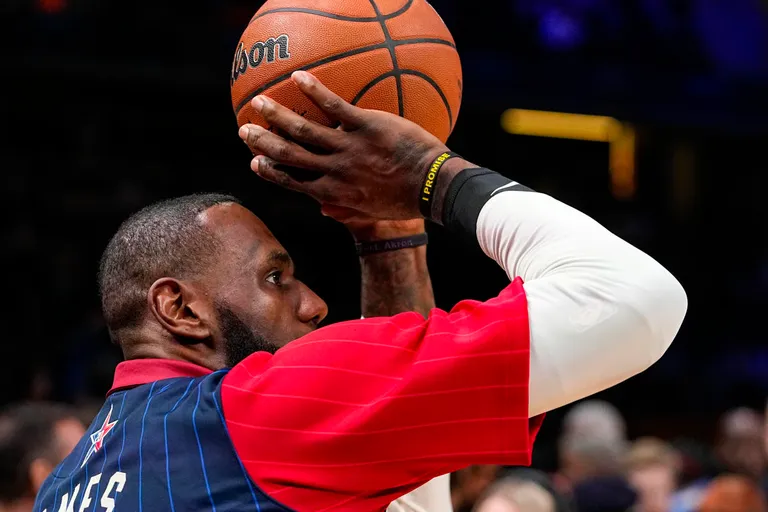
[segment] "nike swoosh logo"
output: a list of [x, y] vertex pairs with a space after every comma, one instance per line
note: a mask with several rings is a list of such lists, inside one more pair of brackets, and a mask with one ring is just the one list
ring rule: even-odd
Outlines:
[[498, 188], [491, 193], [491, 196], [495, 195], [498, 192], [504, 189], [519, 185], [519, 183], [514, 181], [511, 182]]

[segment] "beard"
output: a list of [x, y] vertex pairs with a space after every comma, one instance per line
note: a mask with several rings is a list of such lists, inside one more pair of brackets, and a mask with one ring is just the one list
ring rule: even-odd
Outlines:
[[225, 306], [218, 304], [215, 306], [222, 335], [224, 340], [225, 362], [228, 367], [233, 367], [252, 354], [258, 352], [267, 352], [274, 354], [280, 347], [264, 338], [264, 337], [253, 332], [232, 310]]

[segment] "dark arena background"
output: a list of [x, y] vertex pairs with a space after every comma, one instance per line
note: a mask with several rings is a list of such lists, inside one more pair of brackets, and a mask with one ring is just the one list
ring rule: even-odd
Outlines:
[[[616, 405], [626, 420], [629, 439], [652, 435], [675, 445], [685, 457], [691, 481], [717, 460], [718, 422], [725, 412], [743, 406], [764, 418], [768, 383], [768, 2], [756, 0], [497, 0], [492, 2], [432, 1], [454, 35], [464, 69], [463, 105], [449, 145], [454, 151], [584, 211], [664, 264], [686, 287], [690, 303], [685, 324], [669, 352], [650, 370], [596, 397]], [[330, 304], [329, 322], [355, 318], [359, 311], [359, 268], [352, 239], [343, 227], [320, 215], [317, 203], [261, 181], [249, 169], [250, 152], [238, 137], [228, 89], [231, 60], [240, 34], [260, 2], [230, 0], [113, 2], [101, 0], [4, 0], [0, 5], [3, 83], [0, 101], [3, 290], [2, 403], [41, 399], [71, 403], [87, 413], [102, 400], [121, 355], [103, 328], [96, 285], [97, 258], [123, 218], [154, 200], [199, 191], [232, 192], [263, 219], [295, 259], [300, 277]], [[463, 298], [487, 299], [497, 292], [506, 278], [491, 260], [447, 237], [438, 226], [430, 226], [429, 262], [438, 305], [447, 309]], [[550, 413], [534, 452], [535, 467], [550, 473], [558, 469], [557, 442], [565, 409]], [[748, 438], [766, 469], [761, 432]]]

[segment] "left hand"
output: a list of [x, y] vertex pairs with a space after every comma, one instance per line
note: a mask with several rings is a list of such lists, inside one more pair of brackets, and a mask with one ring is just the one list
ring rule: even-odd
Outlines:
[[326, 204], [321, 207], [322, 214], [332, 218], [345, 225], [357, 242], [364, 242], [397, 238], [420, 234], [425, 231], [425, 222], [422, 218], [402, 220], [380, 220], [369, 217], [353, 209]]

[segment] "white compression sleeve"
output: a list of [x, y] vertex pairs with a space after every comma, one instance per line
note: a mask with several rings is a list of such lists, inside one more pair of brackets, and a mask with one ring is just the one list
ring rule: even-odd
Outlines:
[[519, 276], [523, 279], [528, 303], [531, 343], [530, 416], [537, 415], [598, 392], [641, 372], [658, 360], [668, 348], [680, 327], [687, 308], [686, 294], [676, 279], [663, 267], [649, 256], [611, 233], [586, 215], [546, 195], [530, 191], [511, 190], [498, 193], [489, 199], [480, 211], [476, 228], [477, 239], [485, 253], [503, 267], [510, 279]]

